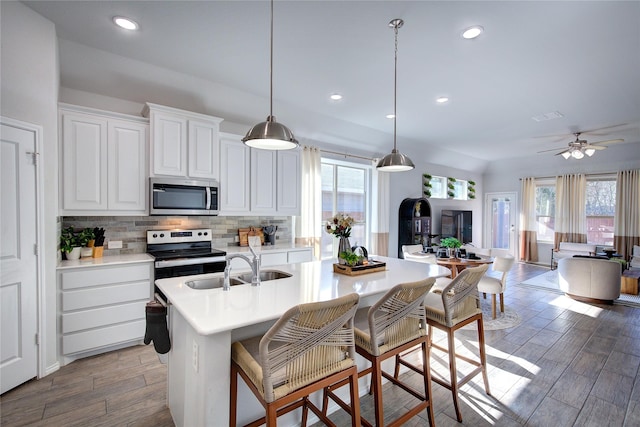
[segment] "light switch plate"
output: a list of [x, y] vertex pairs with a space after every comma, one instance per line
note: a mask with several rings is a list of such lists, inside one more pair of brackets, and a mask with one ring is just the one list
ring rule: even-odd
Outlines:
[[108, 249], [120, 249], [123, 247], [123, 243], [121, 240], [115, 241], [110, 241], [112, 240], [108, 241]]

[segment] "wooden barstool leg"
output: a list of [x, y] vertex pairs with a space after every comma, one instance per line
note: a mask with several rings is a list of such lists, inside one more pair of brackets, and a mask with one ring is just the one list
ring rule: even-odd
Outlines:
[[456, 360], [454, 330], [448, 329], [447, 333], [448, 335], [448, 346], [450, 374], [450, 381], [451, 389], [453, 397], [455, 411], [458, 422], [462, 422], [461, 412], [459, 408], [458, 399], [458, 388], [457, 373]]
[[384, 426], [384, 410], [382, 396], [382, 384], [381, 363], [379, 358], [375, 358], [372, 362], [372, 387], [374, 399], [375, 413], [375, 426]]
[[[431, 383], [430, 353], [429, 347], [423, 342], [421, 346], [422, 347], [423, 363], [423, 377], [424, 383], [425, 397], [428, 401], [427, 412], [430, 427], [435, 427], [435, 423], [433, 407], [433, 401]], [[399, 364], [395, 365], [398, 366]]]
[[360, 427], [361, 425], [360, 405], [353, 404], [358, 400], [357, 392], [358, 374], [354, 371], [353, 375], [351, 375], [349, 380], [350, 394], [350, 401], [352, 410], [351, 415], [352, 427]]
[[478, 341], [482, 374], [485, 386], [485, 390], [487, 395], [491, 395], [489, 385], [487, 373], [486, 362], [485, 340], [484, 333], [484, 329], [482, 317], [480, 315], [477, 321], [478, 337]]
[[237, 378], [238, 376], [237, 369], [234, 363], [231, 364], [230, 392], [230, 396], [231, 400], [230, 404], [229, 423], [229, 427], [236, 427], [237, 398]]
[[500, 309], [504, 314], [504, 294], [502, 293], [500, 293]]

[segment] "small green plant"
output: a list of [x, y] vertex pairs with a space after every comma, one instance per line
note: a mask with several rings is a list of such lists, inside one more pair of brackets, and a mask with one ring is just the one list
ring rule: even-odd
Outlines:
[[440, 240], [440, 245], [447, 248], [451, 248], [455, 249], [456, 248], [460, 248], [462, 245], [460, 241], [456, 238], [452, 237], [447, 237]]
[[610, 261], [614, 261], [620, 263], [621, 267], [621, 270], [624, 271], [627, 267], [627, 261], [621, 258], [611, 258]]
[[449, 183], [447, 186], [447, 188], [452, 189], [452, 190], [456, 188], [455, 187], [453, 183]]
[[364, 258], [351, 251], [344, 251], [339, 254], [339, 257], [345, 261], [347, 265], [351, 266], [355, 266]]
[[86, 247], [89, 241], [94, 239], [95, 235], [93, 229], [89, 228], [85, 228], [78, 233], [77, 237], [78, 241], [81, 246]]
[[469, 186], [474, 186], [477, 184], [473, 181], [469, 180], [470, 181], [467, 181]]
[[432, 175], [425, 173], [423, 174], [423, 178], [424, 178], [428, 180], [432, 179]]
[[449, 177], [446, 179], [450, 182], [456, 182], [456, 178], [450, 177]]
[[78, 234], [75, 233], [73, 227], [69, 227], [61, 230], [60, 239], [60, 248], [61, 252], [67, 253], [71, 252], [73, 248], [81, 246], [78, 238]]
[[428, 198], [431, 197], [432, 194], [430, 190], [424, 190], [423, 193], [424, 197]]

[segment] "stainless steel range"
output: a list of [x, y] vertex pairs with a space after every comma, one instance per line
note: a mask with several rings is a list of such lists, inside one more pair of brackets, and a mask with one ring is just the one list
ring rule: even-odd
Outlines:
[[193, 229], [191, 230], [153, 230], [147, 231], [147, 253], [155, 257], [155, 279], [219, 272], [223, 272], [226, 265], [226, 252], [212, 248], [212, 229]]

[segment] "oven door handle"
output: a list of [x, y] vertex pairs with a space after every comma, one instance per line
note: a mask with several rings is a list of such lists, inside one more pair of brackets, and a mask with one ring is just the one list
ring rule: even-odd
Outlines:
[[202, 257], [185, 259], [173, 260], [164, 260], [155, 262], [155, 268], [163, 268], [180, 266], [201, 264], [210, 263], [226, 263], [226, 257], [222, 256], [217, 256], [215, 257]]

